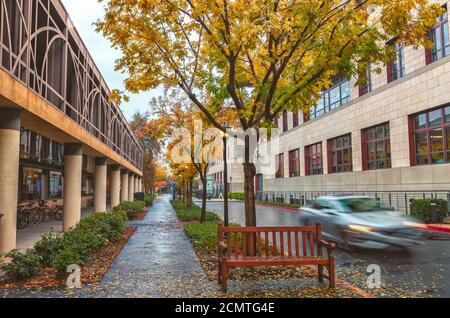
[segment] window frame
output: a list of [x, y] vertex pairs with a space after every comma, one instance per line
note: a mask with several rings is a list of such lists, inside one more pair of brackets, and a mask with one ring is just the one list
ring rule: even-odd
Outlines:
[[[289, 163], [289, 177], [299, 177], [300, 175], [300, 148], [296, 148], [298, 149], [293, 149], [289, 151], [288, 155]], [[294, 171], [293, 167], [297, 167], [298, 168]], [[295, 157], [293, 156], [296, 152], [297, 154]]]
[[[435, 48], [426, 50], [426, 61], [428, 65], [442, 59], [443, 58], [450, 55], [450, 34], [448, 22], [449, 22], [448, 17], [447, 5], [442, 6], [446, 11], [442, 16], [438, 17], [437, 22], [430, 30], [428, 35], [429, 39], [433, 42]], [[439, 28], [440, 35], [439, 39], [441, 47], [440, 52], [436, 49], [436, 41], [435, 33]], [[447, 34], [447, 43], [445, 43], [445, 34]]]
[[275, 178], [278, 179], [284, 178], [284, 153], [281, 153], [275, 156]]
[[406, 74], [404, 47], [401, 43], [396, 42], [396, 39], [387, 44], [394, 47], [394, 53], [391, 57], [387, 65], [387, 79], [388, 83], [392, 82], [401, 78], [405, 76]]
[[[317, 104], [312, 107], [309, 115], [306, 119], [308, 120], [317, 118], [329, 112], [346, 104], [350, 101], [350, 80], [342, 76], [338, 76], [336, 80], [333, 81], [333, 86], [326, 90], [322, 90], [320, 93], [321, 96], [317, 102]], [[331, 104], [331, 92], [337, 88], [339, 88], [339, 100]], [[348, 91], [348, 95], [343, 96], [343, 86], [346, 82], [349, 88]], [[318, 110], [319, 101], [322, 101], [323, 106]]]
[[[411, 166], [422, 166], [446, 164], [450, 163], [450, 142], [447, 138], [447, 133], [450, 129], [450, 118], [447, 123], [446, 117], [450, 112], [447, 115], [446, 110], [450, 108], [450, 104], [444, 105], [411, 115], [409, 119], [411, 154]], [[442, 129], [442, 142], [444, 159], [442, 163], [437, 162], [433, 163], [433, 154], [440, 152], [433, 152], [431, 148], [431, 132], [437, 129]], [[417, 141], [416, 136], [419, 134], [425, 134], [427, 145], [427, 163], [419, 163], [418, 157], [419, 155], [417, 149]], [[441, 113], [441, 122], [437, 125], [430, 125], [430, 113], [434, 112], [439, 110]], [[424, 115], [425, 115], [425, 127], [420, 128], [416, 127], [415, 122], [418, 117]]]
[[[363, 170], [368, 171], [390, 169], [392, 168], [392, 158], [390, 130], [390, 122], [385, 122], [380, 124], [379, 124], [366, 128], [361, 131], [362, 147], [362, 156]], [[376, 146], [378, 142], [383, 142], [383, 162], [385, 163], [384, 167], [380, 167], [379, 162], [380, 161], [377, 157], [377, 150]], [[375, 138], [375, 133], [376, 129], [382, 127], [383, 129], [383, 137], [379, 138]], [[373, 145], [375, 157], [373, 160], [369, 160], [369, 145]], [[373, 130], [373, 139], [368, 139], [369, 130]], [[386, 135], [386, 127], [388, 127], [389, 135]], [[370, 166], [370, 162], [374, 164], [373, 166]], [[390, 157], [386, 156], [389, 152]]]
[[[322, 175], [324, 174], [323, 163], [323, 147], [322, 142], [317, 142], [319, 143], [312, 144], [305, 147], [305, 174], [306, 176], [317, 175]], [[314, 148], [316, 151], [315, 153], [311, 153]], [[320, 150], [320, 152], [318, 151], [316, 150]]]
[[[328, 154], [328, 173], [330, 174], [350, 172], [353, 172], [353, 161], [352, 144], [352, 140], [351, 133], [346, 134], [327, 140]], [[337, 163], [335, 167], [333, 162], [333, 158], [334, 154], [341, 153], [343, 159], [345, 151], [348, 151], [350, 155], [350, 163], [345, 164], [343, 163], [341, 164]], [[349, 144], [344, 146], [338, 146], [338, 140], [340, 139], [344, 140], [347, 136], [348, 138]], [[346, 166], [348, 166], [348, 170], [345, 169]], [[342, 170], [339, 168], [343, 168]], [[335, 145], [335, 147], [332, 146]]]

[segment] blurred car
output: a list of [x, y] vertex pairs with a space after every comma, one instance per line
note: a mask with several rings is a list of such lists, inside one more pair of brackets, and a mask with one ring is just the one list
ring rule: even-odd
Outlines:
[[409, 247], [422, 244], [422, 238], [423, 232], [416, 227], [420, 222], [413, 218], [394, 211], [392, 207], [383, 205], [375, 199], [369, 197], [359, 196], [330, 196], [316, 198], [310, 205], [301, 208], [303, 221], [304, 225], [313, 225], [316, 223], [321, 223], [323, 235], [329, 240], [336, 242], [347, 249], [352, 249], [356, 247], [370, 249], [384, 249], [390, 247]]

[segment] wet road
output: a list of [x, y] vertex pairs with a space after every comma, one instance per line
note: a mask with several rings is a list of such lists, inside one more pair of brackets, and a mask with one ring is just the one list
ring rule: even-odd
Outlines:
[[[350, 252], [345, 251], [338, 248], [335, 253], [336, 257], [337, 276], [377, 296], [396, 297], [450, 297], [450, 240], [427, 240], [424, 245], [407, 250], [391, 249], [379, 251], [361, 250]], [[301, 212], [262, 206], [257, 206], [257, 226], [278, 226], [301, 225]], [[382, 285], [382, 289], [368, 289], [367, 284], [367, 267], [372, 264], [380, 265]], [[244, 205], [240, 202], [229, 202], [229, 218], [232, 223], [244, 224]], [[223, 217], [223, 202], [209, 202], [207, 205], [208, 209]]]

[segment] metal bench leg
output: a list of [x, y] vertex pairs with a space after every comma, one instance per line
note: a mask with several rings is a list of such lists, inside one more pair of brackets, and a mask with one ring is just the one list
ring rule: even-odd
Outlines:
[[323, 283], [324, 273], [323, 275], [324, 266], [322, 265], [318, 265], [318, 279], [319, 283]]
[[226, 263], [222, 263], [222, 271], [221, 286], [222, 292], [227, 292], [227, 279], [228, 269]]
[[332, 254], [329, 258], [329, 264], [328, 268], [329, 276], [329, 287], [331, 288], [335, 288], [335, 274], [334, 261], [334, 257]]

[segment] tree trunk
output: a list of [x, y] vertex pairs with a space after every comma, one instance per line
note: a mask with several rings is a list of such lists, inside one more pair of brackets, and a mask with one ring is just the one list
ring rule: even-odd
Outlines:
[[[245, 161], [243, 165], [244, 167], [244, 191], [245, 213], [245, 226], [256, 226], [256, 213], [254, 189], [254, 182], [256, 174], [256, 167], [254, 163], [250, 162], [250, 149], [249, 138], [250, 137], [246, 136], [245, 141]], [[254, 256], [256, 252], [256, 235], [248, 233], [246, 250], [248, 256]], [[249, 235], [254, 235], [253, 240], [253, 246], [251, 246], [251, 241]], [[253, 251], [253, 253], [250, 252]]]
[[206, 202], [207, 198], [206, 183], [207, 182], [206, 175], [203, 176], [201, 180], [203, 185], [202, 194], [202, 200], [201, 215], [200, 222], [203, 223], [206, 221]]
[[193, 204], [192, 198], [193, 180], [191, 179], [190, 178], [187, 184], [187, 206], [190, 210], [192, 207], [192, 202]]

